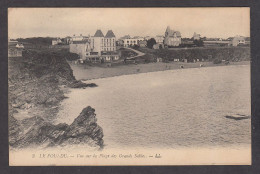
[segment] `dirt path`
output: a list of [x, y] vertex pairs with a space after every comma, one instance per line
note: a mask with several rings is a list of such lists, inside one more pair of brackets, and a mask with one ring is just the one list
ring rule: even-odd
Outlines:
[[139, 55], [137, 55], [133, 57], [125, 58], [128, 60], [135, 59], [133, 58], [139, 57], [145, 55], [145, 53], [139, 51], [128, 47], [124, 48], [127, 49], [128, 49], [138, 54]]

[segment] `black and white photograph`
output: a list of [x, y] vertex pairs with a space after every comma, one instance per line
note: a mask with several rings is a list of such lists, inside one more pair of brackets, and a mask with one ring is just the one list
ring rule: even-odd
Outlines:
[[245, 7], [141, 8], [49, 8], [8, 8], [8, 98], [9, 166], [69, 166], [162, 165], [251, 165], [251, 102], [250, 69], [250, 7]]

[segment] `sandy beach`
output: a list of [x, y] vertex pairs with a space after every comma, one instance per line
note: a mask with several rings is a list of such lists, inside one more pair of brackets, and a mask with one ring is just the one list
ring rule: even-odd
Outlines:
[[86, 80], [102, 78], [131, 74], [146, 73], [148, 72], [163, 71], [167, 70], [180, 69], [181, 64], [185, 68], [183, 69], [190, 68], [204, 68], [199, 66], [203, 63], [204, 67], [220, 66], [243, 65], [247, 65], [251, 63], [248, 61], [242, 61], [238, 62], [230, 62], [230, 64], [228, 65], [223, 64], [225, 63], [217, 64], [213, 64], [213, 62], [198, 62], [194, 63], [174, 62], [166, 63], [162, 62], [152, 63], [143, 64], [139, 64], [135, 65], [135, 64], [120, 65], [109, 67], [102, 67], [92, 66], [80, 64], [75, 65], [74, 63], [69, 63], [73, 71], [74, 77], [78, 80]]

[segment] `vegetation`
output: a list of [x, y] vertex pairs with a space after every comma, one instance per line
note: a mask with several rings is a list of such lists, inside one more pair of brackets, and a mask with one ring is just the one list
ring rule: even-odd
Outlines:
[[137, 50], [141, 47], [140, 46], [135, 44], [135, 45], [132, 46], [132, 48]]
[[[138, 50], [148, 55], [147, 57], [152, 57], [149, 59], [153, 60], [158, 57], [162, 58], [165, 62], [169, 61], [173, 61], [174, 59], [178, 59], [183, 60], [187, 58], [188, 62], [193, 62], [193, 59], [203, 59], [206, 61], [212, 61], [216, 59], [222, 60], [233, 61], [237, 61], [250, 60], [250, 47], [221, 47], [207, 48], [203, 47], [201, 48], [182, 48], [162, 49], [155, 50], [153, 49], [143, 48], [139, 48]], [[151, 55], [153, 56], [148, 56]]]
[[122, 60], [123, 59], [136, 56], [137, 54], [137, 53], [131, 50], [123, 48], [119, 49], [121, 56]]
[[202, 39], [196, 40], [198, 39], [194, 40], [193, 42], [196, 46], [200, 47], [204, 46], [204, 43]]
[[17, 41], [20, 42], [24, 42], [29, 43], [35, 45], [44, 45], [42, 46], [46, 45], [44, 46], [50, 45], [52, 44], [52, 40], [56, 38], [48, 37], [33, 37], [31, 38], [18, 38]]
[[147, 43], [147, 47], [151, 49], [152, 49], [154, 44], [156, 44], [156, 40], [153, 38], [152, 38], [148, 40]]
[[214, 59], [213, 62], [215, 64], [219, 64], [223, 62], [219, 59]]

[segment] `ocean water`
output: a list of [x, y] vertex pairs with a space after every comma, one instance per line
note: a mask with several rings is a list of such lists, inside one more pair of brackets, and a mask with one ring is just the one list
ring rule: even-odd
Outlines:
[[97, 123], [103, 128], [104, 136], [105, 148], [118, 148], [122, 149], [141, 148], [189, 148], [204, 147], [208, 148], [213, 147], [231, 147], [250, 146], [251, 142], [251, 119], [237, 120], [229, 119], [224, 116], [240, 114], [251, 116], [250, 77], [250, 65], [240, 65], [238, 66], [227, 66], [184, 69], [129, 75], [86, 81], [86, 83], [95, 83], [99, 86], [95, 88], [77, 89], [71, 89], [71, 92], [66, 95], [70, 98], [66, 98], [62, 103], [55, 123], [65, 122], [69, 124], [77, 117], [84, 107], [89, 106], [95, 108], [97, 116]]

